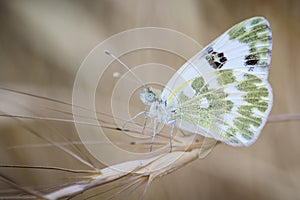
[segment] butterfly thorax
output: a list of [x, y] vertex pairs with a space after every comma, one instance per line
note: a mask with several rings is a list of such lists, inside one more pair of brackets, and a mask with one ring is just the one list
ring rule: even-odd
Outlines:
[[140, 98], [144, 104], [150, 106], [149, 110], [146, 115], [152, 118], [156, 118], [158, 122], [160, 122], [166, 124], [170, 124], [175, 122], [175, 114], [172, 110], [168, 108], [166, 101], [163, 101], [161, 98], [161, 91], [153, 88], [145, 88], [141, 91], [140, 96]]

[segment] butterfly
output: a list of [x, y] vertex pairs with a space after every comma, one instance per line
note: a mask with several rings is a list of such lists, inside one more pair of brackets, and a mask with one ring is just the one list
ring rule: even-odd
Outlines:
[[154, 119], [154, 135], [155, 135], [157, 123], [163, 123], [172, 127], [171, 138], [174, 126], [183, 130], [202, 135], [225, 143], [232, 146], [248, 146], [255, 142], [263, 128], [266, 122], [272, 106], [273, 98], [271, 86], [268, 82], [268, 75], [272, 46], [272, 35], [269, 23], [264, 17], [253, 17], [237, 24], [224, 33], [185, 63], [173, 76], [166, 85], [163, 91], [148, 87], [143, 88], [140, 93], [140, 98], [149, 108], [145, 115]]

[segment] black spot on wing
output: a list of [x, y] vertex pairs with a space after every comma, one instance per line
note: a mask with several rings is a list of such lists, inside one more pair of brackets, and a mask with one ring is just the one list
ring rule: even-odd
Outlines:
[[206, 57], [205, 57], [210, 66], [211, 66], [215, 69], [221, 69], [224, 64], [226, 63], [227, 59], [224, 54], [224, 52], [218, 52], [214, 51], [212, 47], [208, 47], [207, 49], [207, 53]]
[[245, 66], [246, 66], [253, 65], [251, 66], [258, 64], [259, 60], [258, 56], [254, 54], [250, 54], [250, 55], [245, 56]]
[[247, 65], [256, 65], [258, 62], [258, 60], [248, 60], [244, 63]]
[[227, 58], [225, 57], [223, 57], [219, 60], [223, 63], [225, 63], [227, 60]]

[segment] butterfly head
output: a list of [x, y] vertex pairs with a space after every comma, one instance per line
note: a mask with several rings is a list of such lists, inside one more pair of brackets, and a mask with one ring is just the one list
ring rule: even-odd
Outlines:
[[143, 103], [147, 105], [151, 105], [152, 103], [160, 101], [161, 91], [157, 89], [151, 88], [152, 87], [148, 88], [149, 87], [142, 89], [140, 93], [140, 98]]

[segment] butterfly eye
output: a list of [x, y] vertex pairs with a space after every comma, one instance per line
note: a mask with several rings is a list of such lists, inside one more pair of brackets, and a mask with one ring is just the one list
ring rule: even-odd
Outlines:
[[146, 98], [148, 102], [154, 102], [155, 101], [155, 97], [154, 93], [150, 92], [148, 94], [147, 92]]
[[151, 103], [155, 102], [156, 98], [156, 96], [154, 92], [148, 89], [143, 89], [145, 90], [142, 90], [140, 94], [140, 98], [143, 102], [144, 103], [148, 105], [153, 104]]

